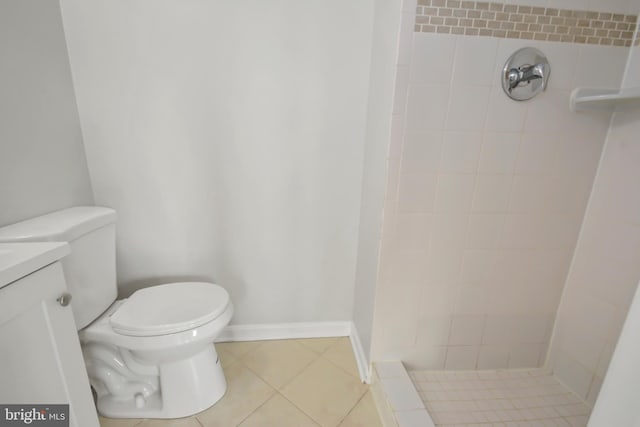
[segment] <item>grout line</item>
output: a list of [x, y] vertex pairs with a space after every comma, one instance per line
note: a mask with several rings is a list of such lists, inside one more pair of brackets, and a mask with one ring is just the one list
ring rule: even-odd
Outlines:
[[363, 395], [359, 398], [353, 406], [347, 413], [344, 417], [341, 418], [337, 425], [340, 426], [342, 423], [353, 411], [360, 403], [365, 397], [369, 391], [369, 387], [367, 387], [367, 389]]
[[[351, 377], [356, 378], [359, 382], [363, 382], [362, 381], [359, 374], [359, 371], [357, 376], [355, 376], [344, 368], [326, 357], [324, 355], [330, 348], [339, 343], [339, 339], [337, 342], [333, 344], [323, 352], [320, 356], [322, 358], [333, 365], [337, 367], [341, 370], [346, 373]], [[355, 359], [355, 354], [353, 354], [353, 351], [350, 345], [350, 351], [354, 358], [354, 362], [356, 365], [356, 369], [357, 367], [357, 362]]]
[[283, 388], [292, 382], [304, 372], [307, 368], [321, 357], [316, 354], [316, 358], [312, 360], [307, 364], [297, 373], [293, 377], [286, 381], [283, 385], [278, 388], [273, 385], [266, 379], [262, 377], [262, 375], [254, 370], [245, 363], [240, 360], [237, 362], [241, 362], [243, 366], [254, 374], [264, 382], [270, 387], [279, 392]]
[[320, 356], [316, 354], [316, 358], [312, 360], [307, 364], [296, 374], [289, 380], [284, 383], [280, 388], [275, 388], [278, 392], [294, 381], [296, 379], [314, 363], [318, 360], [321, 356]]
[[316, 424], [319, 426], [322, 425], [317, 421], [309, 414], [292, 401], [286, 396], [278, 391], [277, 390], [277, 394], [278, 394], [290, 403], [304, 414]]
[[[315, 423], [319, 425], [318, 421], [289, 399], [281, 392], [281, 390], [301, 375], [307, 368], [321, 358], [348, 375], [350, 378], [355, 376], [342, 367], [324, 356], [332, 347], [339, 345], [341, 337], [335, 337], [335, 342], [330, 345], [320, 353], [316, 352], [308, 346], [302, 343], [298, 343], [315, 355], [315, 358], [303, 367], [300, 371], [278, 388], [274, 386], [264, 378], [257, 372], [256, 372], [239, 359], [237, 361], [243, 364], [248, 370], [252, 372], [268, 385], [275, 390], [275, 393], [271, 396], [261, 405], [245, 418], [241, 422], [243, 422], [261, 407], [278, 394], [287, 400], [295, 407], [308, 417]], [[369, 389], [367, 386], [363, 395], [359, 397], [357, 401], [351, 409], [340, 420], [341, 423], [349, 414], [366, 394]], [[257, 347], [241, 357], [244, 358], [259, 348]], [[355, 378], [359, 380], [359, 376]]]
[[343, 337], [327, 337], [325, 338], [307, 338], [295, 339], [306, 348], [307, 348], [312, 351], [318, 355], [321, 355], [325, 353], [335, 342], [331, 344], [324, 349], [320, 351], [317, 350], [313, 348], [309, 345], [304, 343], [300, 341], [304, 340], [325, 339], [330, 339], [335, 341], [340, 340], [338, 339]]
[[[231, 367], [232, 365], [239, 364], [246, 369], [255, 375], [270, 388], [275, 392], [271, 394], [268, 398], [252, 411], [240, 420], [236, 425], [236, 427], [243, 423], [244, 421], [252, 415], [267, 402], [273, 398], [278, 391], [275, 387], [274, 387], [262, 377], [252, 370], [244, 363], [239, 358], [227, 366]], [[198, 418], [198, 422], [202, 425], [202, 424]], [[250, 350], [247, 354], [253, 351], [254, 350]], [[193, 417], [197, 419], [197, 415]], [[225, 375], [225, 380], [226, 378], [226, 372]]]
[[[413, 383], [439, 383], [438, 378], [445, 383], [454, 383], [458, 382], [462, 385], [469, 380], [478, 381], [478, 390], [504, 389], [512, 391], [536, 387], [543, 385], [560, 387], [558, 392], [544, 395], [529, 396], [497, 397], [487, 399], [471, 397], [467, 399], [449, 398], [440, 400], [436, 402], [475, 402], [480, 400], [495, 401], [508, 401], [515, 409], [483, 409], [475, 410], [471, 408], [459, 410], [454, 409], [435, 412], [450, 413], [470, 413], [481, 412], [485, 413], [501, 411], [522, 411], [515, 416], [525, 417], [521, 421], [532, 422], [530, 415], [523, 413], [538, 409], [562, 407], [582, 406], [590, 411], [590, 406], [581, 398], [564, 385], [550, 373], [544, 374], [545, 369], [527, 369], [523, 370], [508, 370], [512, 372], [520, 371], [529, 375], [510, 376], [502, 377], [498, 373], [506, 371], [500, 370], [491, 370], [485, 372], [493, 372], [496, 377], [486, 378], [480, 378], [476, 375], [475, 379], [467, 379], [458, 375], [458, 371], [412, 371], [412, 380], [417, 372], [434, 373], [431, 380], [419, 381], [415, 378]], [[571, 396], [577, 401], [561, 403], [536, 405], [529, 407], [519, 407], [513, 402], [547, 398], [555, 396]], [[535, 420], [561, 419], [569, 422], [570, 419], [589, 417], [588, 413], [563, 414], [555, 410], [556, 416], [542, 417], [538, 416]], [[525, 378], [540, 380], [544, 378], [552, 379], [553, 383], [543, 382], [543, 383], [515, 385], [511, 382], [521, 380]], [[431, 401], [427, 399], [425, 395], [419, 394], [426, 406], [431, 406]], [[443, 387], [441, 391], [457, 390]], [[502, 420], [502, 422], [517, 421], [513, 420]], [[439, 390], [430, 390], [434, 393]], [[441, 373], [441, 378], [437, 375]], [[468, 390], [477, 390], [473, 388]]]
[[255, 413], [268, 402], [277, 394], [277, 390], [274, 389], [275, 393], [274, 393], [270, 396], [263, 402], [246, 416], [247, 417], [242, 418], [235, 426], [239, 426], [243, 423]]

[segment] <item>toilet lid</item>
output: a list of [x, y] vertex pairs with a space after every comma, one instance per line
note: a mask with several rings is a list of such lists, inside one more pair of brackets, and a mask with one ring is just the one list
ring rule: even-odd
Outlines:
[[229, 303], [229, 294], [221, 287], [212, 283], [198, 282], [183, 282], [154, 286], [138, 290], [122, 303], [120, 307], [111, 315], [110, 322], [112, 329], [119, 334], [134, 336], [154, 336], [175, 333], [194, 328], [206, 323], [218, 317], [227, 307]]

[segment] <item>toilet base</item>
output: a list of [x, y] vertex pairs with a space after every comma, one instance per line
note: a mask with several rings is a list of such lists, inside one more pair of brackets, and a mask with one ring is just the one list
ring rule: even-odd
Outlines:
[[114, 418], [180, 418], [193, 415], [210, 407], [223, 397], [226, 391], [226, 382], [219, 358], [218, 359], [213, 343], [201, 351], [187, 359], [166, 363], [159, 366], [159, 379], [160, 387], [158, 391], [145, 398], [141, 395], [126, 401], [118, 401], [111, 395], [99, 396], [97, 402], [98, 412], [105, 417]]

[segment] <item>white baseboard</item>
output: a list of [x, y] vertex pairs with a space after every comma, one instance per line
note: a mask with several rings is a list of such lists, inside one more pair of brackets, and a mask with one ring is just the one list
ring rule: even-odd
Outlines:
[[351, 322], [345, 321], [338, 321], [334, 322], [309, 322], [247, 325], [230, 325], [224, 328], [215, 342], [242, 341], [276, 340], [281, 339], [316, 338], [346, 336], [350, 336], [351, 330]]
[[215, 342], [231, 342], [309, 338], [344, 337], [349, 337], [352, 345], [360, 376], [362, 381], [368, 383], [370, 382], [370, 368], [356, 329], [354, 324], [349, 321], [335, 321], [331, 322], [310, 322], [244, 325], [230, 325], [224, 328]]
[[367, 358], [366, 353], [361, 343], [357, 329], [354, 323], [351, 323], [351, 328], [350, 339], [355, 357], [361, 379], [364, 383], [371, 384], [371, 368]]

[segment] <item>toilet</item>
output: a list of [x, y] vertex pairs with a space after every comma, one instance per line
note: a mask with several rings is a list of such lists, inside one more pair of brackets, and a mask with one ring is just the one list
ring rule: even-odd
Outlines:
[[209, 408], [223, 396], [226, 390], [226, 382], [213, 342], [232, 317], [233, 307], [227, 292], [221, 286], [205, 282], [183, 282], [162, 284], [141, 289], [125, 299], [117, 300], [115, 252], [115, 233], [116, 211], [102, 207], [73, 207], [0, 228], [0, 242], [20, 242], [53, 241], [68, 242], [72, 252], [61, 261], [71, 297], [71, 306], [78, 331], [88, 376], [97, 397], [97, 407], [100, 414], [113, 418], [177, 418], [189, 416]]

